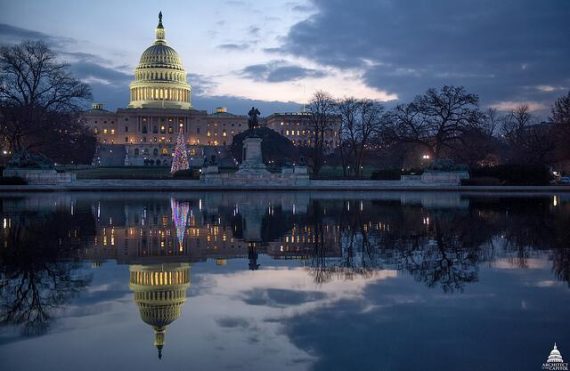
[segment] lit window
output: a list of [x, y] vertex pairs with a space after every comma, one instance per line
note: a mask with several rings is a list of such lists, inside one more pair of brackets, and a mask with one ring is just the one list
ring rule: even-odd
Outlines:
[[108, 130], [106, 129], [104, 129], [103, 132], [105, 134], [107, 134]]

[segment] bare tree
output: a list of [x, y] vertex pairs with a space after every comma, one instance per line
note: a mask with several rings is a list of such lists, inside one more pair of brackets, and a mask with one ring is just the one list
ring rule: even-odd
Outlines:
[[556, 100], [552, 108], [552, 114], [551, 121], [555, 123], [566, 124], [570, 125], [570, 90], [567, 95], [561, 97]]
[[341, 144], [341, 151], [345, 151], [344, 155], [352, 165], [352, 171], [354, 175], [361, 176], [365, 155], [372, 141], [380, 132], [384, 110], [383, 106], [376, 102], [366, 99], [361, 100], [352, 97], [341, 100], [338, 104], [338, 110], [341, 120], [340, 138]]
[[559, 162], [565, 162], [570, 160], [570, 146], [567, 145], [570, 141], [570, 90], [567, 95], [561, 97], [556, 100], [552, 108], [552, 115], [550, 120], [553, 124], [553, 133], [556, 143], [556, 160]]
[[542, 165], [547, 161], [549, 155], [553, 152], [555, 144], [554, 139], [551, 134], [551, 126], [539, 124], [531, 113], [528, 105], [523, 104], [514, 109], [512, 112], [503, 117], [503, 121], [502, 134], [509, 146], [510, 158], [511, 162], [523, 164]]
[[0, 134], [13, 152], [36, 150], [47, 145], [53, 137], [73, 139], [75, 135], [86, 135], [81, 129], [77, 114], [91, 96], [90, 87], [74, 78], [70, 73], [67, 64], [61, 63], [57, 60], [57, 56], [42, 42], [27, 41], [17, 45], [0, 47]]
[[460, 161], [472, 167], [494, 165], [498, 164], [501, 150], [501, 144], [497, 136], [501, 123], [501, 118], [495, 109], [491, 108], [481, 114], [479, 125], [474, 125], [470, 128], [466, 128], [461, 135], [460, 140], [461, 146], [455, 146], [451, 153], [451, 157]]
[[462, 134], [467, 130], [480, 125], [481, 113], [478, 106], [479, 100], [477, 95], [469, 93], [462, 87], [445, 86], [439, 90], [433, 89], [427, 90], [425, 94], [416, 97], [412, 103], [399, 105], [390, 113], [391, 128], [390, 132], [393, 140], [421, 145], [429, 151], [434, 159], [439, 159], [444, 150], [452, 148], [462, 142]]
[[307, 109], [310, 114], [308, 122], [309, 124], [311, 139], [311, 163], [313, 172], [316, 176], [320, 171], [324, 163], [326, 148], [326, 136], [334, 131], [334, 125], [336, 118], [336, 103], [330, 94], [322, 91], [317, 91], [307, 106]]

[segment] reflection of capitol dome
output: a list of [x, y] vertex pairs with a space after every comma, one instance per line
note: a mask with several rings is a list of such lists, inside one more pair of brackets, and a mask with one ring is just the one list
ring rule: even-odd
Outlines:
[[161, 358], [166, 328], [171, 323], [181, 315], [181, 309], [183, 304], [186, 300], [186, 291], [189, 286], [189, 264], [185, 263], [167, 264], [145, 266], [139, 265], [134, 265], [130, 266], [130, 288], [134, 293], [134, 299], [140, 311], [140, 315], [142, 320], [153, 327], [155, 335], [155, 340], [154, 345], [157, 346], [159, 358]]
[[557, 348], [556, 342], [552, 351], [551, 351], [549, 357], [548, 355], [547, 363], [563, 363], [563, 360], [561, 354]]
[[154, 44], [145, 50], [142, 55], [139, 64], [135, 70], [135, 81], [131, 83], [130, 88], [131, 94], [129, 107], [134, 108], [150, 107], [159, 108], [174, 108], [189, 109], [191, 106], [191, 88], [186, 79], [186, 74], [180, 58], [177, 52], [172, 48], [166, 44], [164, 28], [162, 24], [162, 13], [159, 13], [159, 23], [155, 31], [156, 37]]

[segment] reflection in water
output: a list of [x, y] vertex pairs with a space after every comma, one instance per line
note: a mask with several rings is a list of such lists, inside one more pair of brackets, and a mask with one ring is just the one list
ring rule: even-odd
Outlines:
[[175, 226], [177, 239], [178, 239], [179, 250], [182, 251], [184, 247], [183, 246], [184, 235], [185, 235], [187, 225], [188, 215], [190, 207], [188, 202], [180, 202], [176, 201], [172, 196], [171, 198], [172, 219]]
[[378, 195], [271, 193], [250, 194], [230, 193], [206, 193], [202, 194], [178, 194], [173, 197], [105, 194], [57, 195], [49, 203], [40, 195], [2, 199], [1, 284], [1, 320], [3, 325], [22, 325], [25, 333], [36, 334], [45, 332], [56, 313], [88, 285], [90, 278], [82, 269], [81, 258], [102, 264], [106, 259], [129, 265], [130, 275], [129, 283], [142, 320], [153, 327], [159, 358], [162, 354], [167, 326], [179, 317], [190, 285], [190, 264], [212, 259], [220, 266], [237, 257], [242, 270], [265, 269], [263, 256], [278, 260], [296, 260], [290, 264], [303, 266], [319, 288], [335, 280], [366, 280], [388, 271], [409, 275], [427, 287], [437, 288], [447, 293], [462, 292], [469, 283], [478, 281], [482, 263], [500, 263], [524, 268], [536, 257], [550, 259], [555, 277], [570, 284], [570, 250], [567, 244], [570, 239], [570, 204], [565, 197], [557, 196], [555, 204], [551, 198], [506, 198], [462, 197], [458, 194], [392, 193]]
[[151, 265], [146, 266], [142, 265], [131, 265], [129, 269], [130, 273], [130, 288], [134, 293], [134, 300], [139, 308], [141, 319], [146, 323], [153, 327], [155, 339], [154, 344], [158, 351], [158, 359], [162, 358], [162, 351], [165, 341], [166, 328], [181, 315], [181, 308], [186, 300], [186, 294], [187, 290], [190, 285], [189, 264], [185, 263], [173, 263], [169, 264]]
[[0, 325], [21, 325], [23, 335], [41, 335], [47, 331], [54, 316], [90, 282], [90, 275], [82, 268], [83, 264], [78, 260], [80, 249], [88, 245], [95, 232], [95, 222], [84, 205], [74, 205], [72, 214], [56, 202], [43, 209], [30, 208], [23, 200], [3, 201], [3, 227], [1, 235], [0, 262]]

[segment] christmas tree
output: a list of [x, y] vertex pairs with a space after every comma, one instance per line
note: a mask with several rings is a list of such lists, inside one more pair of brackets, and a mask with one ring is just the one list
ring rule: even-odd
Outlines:
[[188, 214], [191, 205], [187, 202], [180, 202], [171, 197], [171, 202], [172, 216], [176, 229], [176, 234], [178, 239], [179, 245], [179, 251], [182, 252], [183, 250], [183, 246], [184, 236], [186, 229]]
[[189, 169], [189, 165], [187, 152], [186, 148], [185, 139], [183, 133], [182, 127], [181, 126], [178, 136], [171, 168], [171, 174], [181, 170], [185, 170]]

